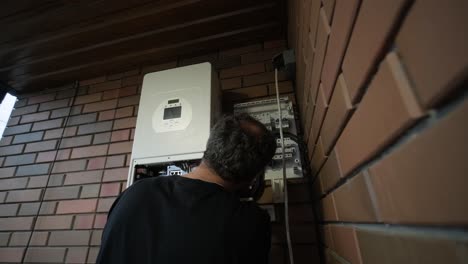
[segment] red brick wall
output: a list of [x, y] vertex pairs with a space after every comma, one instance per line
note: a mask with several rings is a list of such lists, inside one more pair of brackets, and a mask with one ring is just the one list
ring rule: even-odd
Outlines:
[[452, 0], [442, 2], [434, 0], [423, 1], [321, 0], [295, 0], [289, 4], [289, 43], [297, 50], [297, 97], [313, 170], [314, 202], [320, 207], [322, 236], [321, 247], [328, 263], [464, 263], [468, 257], [468, 233], [462, 229], [468, 225], [468, 208], [466, 203], [468, 140], [468, 126], [466, 120], [468, 109], [466, 82], [468, 75], [468, 40], [466, 31], [468, 2]]
[[[145, 73], [206, 61], [210, 61], [218, 71], [226, 110], [235, 102], [274, 96], [274, 77], [270, 61], [273, 55], [285, 48], [285, 41], [277, 40], [191, 57], [182, 57], [175, 61], [159, 65], [140, 67], [130, 71], [102, 76], [88, 80], [80, 80], [77, 91], [71, 86], [51, 89], [35, 94], [21, 95], [0, 145], [0, 261], [18, 263], [26, 253], [26, 262], [69, 263], [93, 263], [99, 248], [101, 233], [106, 221], [106, 214], [115, 198], [125, 189], [142, 79]], [[292, 236], [299, 263], [305, 263], [318, 255], [315, 246], [315, 231], [309, 193], [305, 181], [298, 181], [291, 185]], [[273, 223], [273, 244], [272, 257], [273, 263], [286, 263], [285, 239], [280, 205], [277, 213], [280, 221]], [[282, 93], [294, 99], [292, 82], [280, 75], [280, 88]], [[25, 247], [34, 222], [35, 229], [30, 246], [26, 251]], [[269, 188], [260, 203], [272, 203]], [[35, 218], [42, 195], [44, 199], [39, 217], [35, 223]], [[48, 186], [46, 186], [49, 171], [51, 172]]]

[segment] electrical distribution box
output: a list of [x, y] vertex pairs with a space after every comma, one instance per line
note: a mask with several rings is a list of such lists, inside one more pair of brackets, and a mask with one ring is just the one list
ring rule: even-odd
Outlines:
[[[234, 105], [234, 112], [237, 113], [243, 112], [251, 115], [263, 124], [270, 130], [276, 134], [277, 140], [277, 148], [272, 161], [266, 168], [265, 173], [265, 180], [283, 179], [282, 161], [283, 157], [279, 132], [279, 114], [276, 99], [258, 100], [257, 101], [242, 103]], [[303, 177], [301, 150], [299, 144], [297, 134], [298, 131], [292, 103], [287, 96], [280, 99], [280, 105], [282, 116], [282, 123], [284, 139], [286, 174], [287, 178], [299, 178]]]
[[199, 162], [205, 150], [211, 127], [220, 113], [220, 95], [217, 78], [213, 72], [211, 64], [207, 62], [199, 64], [151, 73], [144, 75], [131, 160], [131, 167], [128, 178], [127, 186], [132, 185], [134, 181], [145, 177], [175, 175], [180, 175], [190, 172]]

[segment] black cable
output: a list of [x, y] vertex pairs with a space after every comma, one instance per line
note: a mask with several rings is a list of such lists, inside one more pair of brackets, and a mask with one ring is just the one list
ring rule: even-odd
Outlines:
[[66, 116], [62, 131], [56, 148], [56, 152], [54, 158], [50, 167], [49, 167], [47, 179], [46, 184], [44, 190], [41, 194], [41, 196], [38, 209], [32, 223], [32, 229], [27, 242], [24, 253], [23, 252], [21, 263], [24, 263], [28, 249], [29, 249], [32, 238], [35, 231], [37, 220], [39, 216], [44, 200], [46, 191], [49, 184], [50, 178], [57, 159], [60, 148], [61, 143], [63, 139], [66, 127], [67, 127], [70, 116], [72, 112], [72, 108], [74, 104], [76, 96], [78, 95], [79, 86], [79, 82], [75, 80], [74, 85], [75, 93], [72, 98], [70, 106], [70, 110], [67, 116]]

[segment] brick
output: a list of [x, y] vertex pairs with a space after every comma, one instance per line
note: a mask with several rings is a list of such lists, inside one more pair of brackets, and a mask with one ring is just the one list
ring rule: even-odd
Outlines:
[[0, 248], [0, 255], [2, 258], [2, 262], [11, 263], [21, 263], [23, 254], [24, 254], [24, 248]]
[[282, 47], [278, 48], [274, 48], [265, 50], [262, 51], [249, 53], [241, 55], [241, 63], [244, 64], [249, 64], [259, 62], [267, 61], [271, 61], [273, 57], [283, 51], [285, 49]]
[[235, 88], [239, 88], [242, 87], [242, 81], [241, 77], [235, 77], [237, 78], [233, 78], [221, 80], [221, 86], [222, 90], [226, 90]]
[[41, 191], [43, 190], [39, 189], [33, 189], [29, 190], [21, 190], [9, 191], [6, 201], [7, 202], [19, 202], [32, 201], [36, 201], [40, 199]]
[[247, 87], [245, 88], [234, 89], [223, 91], [223, 97], [232, 101], [238, 101], [245, 100], [251, 98], [261, 97], [269, 95], [268, 94], [268, 89], [266, 85], [260, 85], [258, 86]]
[[4, 167], [0, 168], [0, 178], [2, 178], [13, 177], [15, 173], [16, 169], [16, 167]]
[[114, 196], [118, 196], [120, 192], [120, 183], [103, 183], [101, 187], [100, 194], [99, 196], [101, 197]]
[[75, 148], [72, 150], [71, 157], [72, 159], [79, 158], [88, 157], [101, 156], [106, 155], [108, 149], [108, 145], [99, 145], [97, 146], [93, 146], [85, 147]]
[[0, 190], [9, 190], [25, 188], [27, 184], [28, 179], [26, 178], [15, 178], [11, 179], [0, 179]]
[[52, 173], [70, 172], [84, 170], [86, 166], [87, 161], [85, 160], [74, 160], [72, 161], [66, 161], [56, 162], [52, 170]]
[[110, 209], [112, 205], [116, 199], [115, 197], [113, 198], [100, 198], [98, 204], [97, 208], [97, 212], [108, 212]]
[[20, 208], [18, 212], [18, 216], [35, 216], [39, 210], [39, 206], [40, 206], [40, 210], [39, 214], [42, 215], [47, 215], [54, 214], [57, 203], [55, 202], [43, 202], [41, 206], [39, 202], [34, 202], [32, 203], [22, 203]]
[[11, 144], [13, 137], [14, 136], [11, 136], [7, 137], [2, 137], [0, 140], [0, 146], [7, 146]]
[[90, 245], [99, 245], [97, 246], [101, 245], [102, 231], [103, 230], [94, 230], [92, 234], [91, 241], [90, 240]]
[[[10, 233], [8, 232], [2, 232], [4, 233], [0, 233], [0, 246], [5, 247], [6, 247], [10, 238]], [[0, 254], [1, 256], [1, 252]]]
[[94, 135], [93, 144], [97, 144], [108, 143], [110, 141], [111, 133], [109, 132], [104, 133], [96, 134]]
[[62, 139], [60, 146], [60, 148], [69, 148], [74, 147], [87, 145], [91, 144], [92, 138], [91, 134], [86, 136], [79, 136], [70, 138], [66, 138]]
[[337, 143], [337, 147], [340, 154], [340, 162], [344, 175], [348, 174], [354, 169], [371, 158], [381, 149], [389, 143], [403, 131], [409, 127], [423, 115], [401, 66], [394, 53], [390, 53], [380, 67], [369, 87], [358, 108], [346, 126]]
[[35, 96], [28, 98], [28, 105], [36, 104], [50, 101], [54, 100], [56, 95], [55, 93], [48, 93], [43, 95]]
[[26, 134], [16, 135], [13, 140], [13, 144], [24, 143], [30, 142], [37, 141], [41, 140], [44, 134], [43, 130], [39, 132], [29, 133]]
[[102, 101], [118, 98], [119, 96], [119, 90], [121, 89], [113, 89], [115, 90], [111, 90], [105, 91], [103, 92]]
[[326, 16], [328, 20], [327, 20], [329, 24], [332, 24], [332, 19], [334, 18], [333, 13], [335, 6], [335, 0], [322, 0], [325, 13]]
[[32, 124], [25, 124], [23, 125], [19, 125], [5, 128], [3, 135], [4, 136], [6, 136], [18, 134], [30, 132]]
[[357, 175], [333, 192], [333, 193], [338, 220], [344, 222], [375, 222], [378, 220], [371, 200], [371, 196], [368, 189], [365, 176], [366, 172]]
[[[317, 33], [317, 40], [315, 49], [316, 49], [312, 66], [312, 72], [310, 82], [310, 92], [314, 96], [311, 98], [316, 98], [316, 93], [317, 95], [319, 89], [320, 79], [322, 73], [322, 69], [327, 49], [328, 40], [330, 32], [330, 29], [323, 7], [320, 12], [320, 16]], [[307, 98], [307, 89], [305, 95]]]
[[[310, 223], [314, 221], [314, 213], [311, 204], [291, 204], [289, 209], [290, 215], [290, 222], [294, 224], [301, 223]], [[276, 215], [280, 217], [280, 222], [283, 222], [284, 212], [283, 208], [276, 209], [280, 212]]]
[[91, 123], [95, 122], [97, 119], [97, 113], [91, 113], [89, 114], [84, 114], [70, 117], [68, 121], [67, 125], [71, 126], [76, 125]]
[[104, 173], [103, 180], [103, 182], [115, 181], [119, 181], [126, 180], [128, 175], [128, 168], [120, 168], [116, 169], [106, 169]]
[[430, 264], [443, 263], [463, 264], [468, 256], [466, 249], [468, 248], [468, 243], [464, 240], [460, 238], [447, 236], [442, 238], [428, 232], [424, 234], [416, 232], [405, 232], [388, 230], [360, 230], [356, 230], [363, 263], [380, 263], [384, 264], [397, 263], [426, 263]]
[[321, 203], [322, 217], [324, 221], [337, 221], [337, 216], [335, 204], [333, 194], [331, 193], [324, 197], [321, 201]]
[[138, 92], [138, 86], [135, 85], [133, 86], [124, 87], [118, 90], [119, 91], [118, 95], [120, 96], [118, 97], [124, 97], [137, 94]]
[[351, 113], [353, 107], [351, 103], [346, 85], [343, 75], [340, 75], [336, 83], [332, 98], [329, 105], [328, 110], [324, 119], [321, 131], [322, 141], [323, 139], [324, 151], [325, 153], [329, 153], [335, 144], [335, 143]]
[[[438, 103], [457, 88], [459, 83], [465, 78], [468, 61], [465, 51], [468, 44], [468, 39], [461, 36], [465, 29], [462, 25], [466, 22], [466, 16], [464, 10], [468, 7], [466, 2], [462, 1], [451, 1], [440, 7], [437, 1], [432, 0], [424, 3], [418, 3], [413, 5], [406, 18], [396, 39], [399, 55], [401, 55], [405, 68], [410, 76], [414, 86], [415, 91], [420, 101], [425, 108], [429, 108]], [[429, 26], [427, 22], [434, 23], [434, 26]]]
[[0, 202], [2, 202], [3, 203], [5, 199], [7, 192], [0, 192]]
[[112, 128], [112, 121], [106, 121], [102, 122], [99, 122], [91, 124], [84, 125], [80, 125], [78, 128], [78, 135], [88, 134], [101, 132], [110, 131]]
[[29, 164], [34, 163], [34, 162], [36, 155], [37, 154], [23, 154], [25, 155], [8, 156], [5, 161], [4, 166], [14, 166], [18, 165]]
[[116, 110], [115, 114], [115, 118], [119, 118], [128, 117], [133, 115], [133, 111], [134, 107], [132, 106], [127, 106], [129, 107], [120, 108]]
[[95, 261], [97, 258], [99, 251], [99, 247], [91, 247], [90, 246], [88, 255], [87, 259], [87, 263], [95, 263]]
[[63, 137], [70, 137], [76, 135], [77, 129], [76, 125], [75, 127], [67, 127], [64, 129], [62, 128], [58, 129], [54, 129], [45, 131], [44, 140], [58, 138], [62, 137], [62, 133], [63, 133]]
[[112, 131], [111, 138], [111, 142], [121, 141], [125, 141], [129, 139], [130, 134], [130, 130], [128, 129], [124, 130]]
[[88, 242], [90, 238], [90, 231], [85, 230], [87, 231], [53, 231], [50, 233], [50, 237], [48, 243], [48, 245], [53, 246], [67, 246], [84, 245], [88, 245]]
[[38, 155], [36, 161], [37, 163], [42, 162], [47, 162], [57, 160], [66, 160], [70, 157], [71, 149], [66, 149], [62, 150], [59, 150], [57, 155], [57, 151], [52, 151], [42, 152], [38, 153]]
[[108, 156], [106, 161], [105, 168], [109, 168], [122, 167], [125, 165], [125, 159], [126, 155], [119, 155], [117, 156]]
[[32, 226], [33, 218], [34, 217], [11, 217], [7, 218], [0, 218], [0, 231], [11, 231], [30, 230]]
[[0, 156], [5, 156], [17, 154], [21, 153], [24, 147], [24, 145], [14, 145], [12, 146], [0, 147]]
[[58, 205], [57, 212], [57, 214], [81, 213], [95, 212], [97, 201], [96, 199], [83, 199], [81, 200], [74, 200], [60, 201]]
[[127, 142], [111, 143], [110, 145], [108, 154], [110, 155], [115, 154], [126, 153], [130, 153], [132, 150], [133, 141], [125, 141]]
[[331, 227], [335, 250], [336, 252], [350, 263], [363, 263], [361, 259], [358, 242], [355, 229], [351, 227], [332, 225]]
[[29, 106], [28, 106], [16, 108], [12, 111], [11, 116], [13, 117], [28, 114], [37, 112], [39, 105], [31, 105]]
[[333, 249], [334, 248], [333, 239], [331, 231], [331, 225], [329, 224], [324, 224], [326, 225], [321, 225], [321, 230], [323, 238], [323, 242], [325, 246], [331, 249]]
[[109, 110], [100, 112], [99, 113], [98, 121], [111, 120], [115, 118], [115, 114], [116, 110], [115, 109], [111, 109], [113, 110]]
[[71, 199], [77, 199], [80, 191], [80, 186], [69, 186], [67, 187], [66, 187], [47, 188], [45, 193], [44, 200], [56, 200]]
[[64, 185], [81, 184], [91, 183], [100, 182], [102, 178], [103, 172], [102, 170], [98, 170], [94, 171], [86, 171], [82, 172], [68, 173], [65, 177]]
[[143, 76], [134, 76], [130, 77], [126, 77], [122, 79], [122, 86], [137, 85], [141, 85], [143, 78]]
[[[293, 85], [291, 81], [284, 81], [278, 83], [278, 89], [280, 94], [289, 93], [295, 92], [294, 91]], [[270, 84], [268, 84], [268, 90], [270, 95], [276, 95], [276, 88], [274, 83]]]
[[324, 152], [323, 148], [323, 144], [320, 136], [313, 154], [312, 157], [311, 162], [312, 168], [312, 173], [314, 174], [319, 172], [327, 157]]
[[42, 103], [40, 104], [39, 111], [43, 111], [55, 109], [66, 107], [68, 106], [70, 99], [67, 98], [67, 99], [58, 100], [50, 102]]
[[48, 232], [34, 232], [31, 236], [31, 232], [14, 232], [11, 236], [9, 246], [25, 246], [29, 243], [28, 242], [30, 235], [31, 237], [30, 245], [35, 246], [42, 246], [46, 245], [46, 243], [48, 236]]
[[14, 106], [14, 108], [19, 108], [25, 106], [26, 106], [27, 102], [27, 99], [29, 98], [17, 98], [16, 102]]
[[82, 215], [76, 215], [73, 227], [73, 229], [90, 229], [93, 227], [94, 215], [92, 214], [86, 214]]
[[92, 170], [101, 169], [105, 168], [106, 158], [107, 157], [99, 157], [95, 158], [89, 159], [87, 167], [87, 170]]
[[82, 190], [80, 196], [80, 198], [95, 198], [99, 196], [100, 186], [100, 184], [90, 184], [82, 186]]
[[133, 96], [122, 97], [118, 99], [118, 107], [122, 107], [134, 105], [139, 105], [140, 95], [135, 95]]
[[323, 86], [321, 84], [320, 86], [317, 98], [316, 106], [314, 111], [313, 118], [311, 124], [311, 128], [313, 132], [313, 137], [309, 139], [314, 141], [316, 141], [316, 137], [321, 134], [321, 129], [324, 118], [325, 115], [328, 108], [328, 105], [324, 96], [323, 90]]
[[[364, 84], [370, 75], [376, 64], [377, 60], [383, 51], [389, 37], [396, 25], [404, 9], [409, 1], [407, 0], [397, 0], [395, 1], [364, 1], [361, 5], [345, 55], [342, 68], [346, 78], [346, 82], [349, 89], [350, 98], [353, 103], [357, 102]], [[374, 41], [369, 41], [371, 39]]]
[[340, 167], [339, 163], [339, 159], [336, 151], [332, 151], [329, 156], [328, 158], [325, 162], [321, 171], [320, 170], [319, 178], [321, 186], [321, 191], [326, 192], [335, 186], [338, 182], [342, 176], [341, 168]]
[[220, 51], [219, 56], [221, 58], [231, 57], [233, 56], [240, 55], [251, 52], [258, 51], [262, 50], [262, 45], [260, 44], [252, 44], [254, 45], [245, 46], [231, 49]]
[[90, 87], [88, 91], [90, 94], [98, 92], [100, 92], [108, 90], [117, 89], [121, 87], [122, 81], [120, 80], [115, 80], [113, 81], [109, 81], [97, 84], [94, 84], [90, 85]]
[[48, 121], [37, 122], [33, 124], [32, 131], [46, 130], [48, 129], [57, 128], [62, 126], [64, 119], [62, 118], [58, 118], [60, 119], [46, 120]]
[[33, 152], [44, 151], [48, 150], [55, 149], [57, 144], [57, 140], [50, 140], [48, 141], [43, 141], [34, 143], [30, 143], [26, 144], [25, 151], [26, 152]]
[[253, 63], [255, 64], [250, 64], [234, 67], [227, 69], [221, 70], [220, 74], [220, 78], [223, 79], [253, 74], [257, 73], [261, 73], [265, 71], [265, 68], [264, 63]]
[[96, 215], [94, 223], [94, 228], [104, 228], [107, 221], [107, 215], [105, 214], [96, 214]]
[[468, 114], [468, 102], [466, 98], [461, 104], [432, 126], [416, 135], [407, 143], [399, 147], [370, 168], [371, 180], [376, 196], [377, 205], [382, 220], [389, 223], [407, 223], [449, 225], [465, 225], [468, 221], [468, 215], [465, 203], [461, 202], [465, 197], [467, 182], [465, 174], [468, 169], [465, 157], [468, 153], [466, 135], [468, 128], [465, 121]]
[[80, 86], [85, 86], [94, 84], [101, 83], [106, 81], [106, 76], [98, 76], [100, 77], [91, 78], [93, 79], [81, 80], [80, 82]]
[[46, 174], [49, 172], [50, 164], [51, 163], [45, 163], [41, 164], [27, 165], [17, 167], [16, 176], [24, 176], [37, 175]]
[[67, 253], [65, 263], [86, 263], [86, 259], [88, 252], [88, 247], [69, 247]]
[[348, 1], [336, 1], [335, 14], [331, 28], [331, 32], [322, 72], [322, 79], [325, 95], [328, 101], [332, 93], [338, 75], [345, 51], [351, 32], [353, 26], [353, 22], [356, 16], [360, 1], [358, 0], [352, 0]]
[[35, 113], [33, 114], [23, 115], [20, 122], [21, 124], [33, 122], [39, 121], [46, 120], [49, 118], [50, 112], [48, 111], [44, 111], [46, 112]]
[[27, 249], [26, 253], [25, 262], [44, 263], [63, 263], [65, 254], [66, 252], [66, 248], [52, 247], [31, 247]]
[[17, 210], [18, 212], [19, 204], [0, 204], [0, 217], [11, 216], [16, 216]]
[[39, 216], [36, 222], [35, 229], [38, 230], [55, 230], [66, 229], [70, 229], [72, 225], [73, 217], [72, 215], [64, 215], [62, 216], [56, 215], [52, 216]]
[[67, 98], [74, 97], [76, 93], [76, 89], [66, 89], [68, 90], [64, 90], [57, 92], [57, 94], [55, 99], [63, 99]]
[[[245, 87], [263, 84], [271, 83], [275, 81], [274, 72], [266, 72], [262, 73], [252, 75], [244, 76], [243, 77], [243, 86]], [[287, 79], [285, 74], [279, 71], [278, 76], [278, 81], [284, 81]]]
[[71, 108], [69, 107], [65, 107], [67, 108], [64, 108], [52, 110], [52, 112], [50, 116], [51, 119], [63, 117], [69, 116], [71, 111]]
[[112, 99], [114, 100], [101, 101], [94, 103], [85, 104], [82, 112], [84, 113], [95, 112], [112, 109], [116, 108], [117, 104], [117, 99]]
[[11, 117], [9, 118], [7, 123], [7, 127], [18, 125], [20, 120], [21, 116], [16, 116], [18, 117]]
[[132, 128], [136, 126], [136, 117], [129, 117], [131, 118], [126, 118], [115, 120], [114, 123], [113, 130], [116, 130], [128, 128]]

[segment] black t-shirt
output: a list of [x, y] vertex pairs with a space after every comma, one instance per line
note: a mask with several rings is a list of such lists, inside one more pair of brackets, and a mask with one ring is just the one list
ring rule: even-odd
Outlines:
[[182, 263], [200, 264], [247, 263], [268, 263], [271, 235], [269, 216], [254, 203], [241, 202], [236, 194], [224, 190], [220, 185], [178, 176], [145, 179], [137, 182], [120, 195], [112, 207], [102, 237], [102, 243], [97, 260], [97, 264], [118, 264], [122, 263], [153, 264]]

